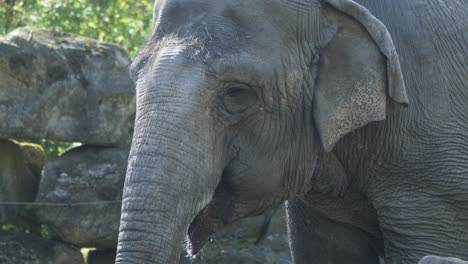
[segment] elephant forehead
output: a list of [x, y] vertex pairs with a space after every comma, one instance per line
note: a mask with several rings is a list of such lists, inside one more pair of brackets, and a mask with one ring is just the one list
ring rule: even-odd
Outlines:
[[269, 35], [273, 32], [292, 22], [285, 9], [286, 2], [282, 0], [274, 0], [266, 1], [258, 0], [254, 1], [248, 0], [165, 0], [155, 4], [155, 11], [156, 25], [159, 27], [164, 27], [165, 31], [177, 30], [177, 34], [181, 35], [185, 33], [193, 34], [194, 30], [211, 39], [217, 37], [217, 33], [222, 33], [222, 39], [229, 38], [230, 34], [232, 38], [253, 36], [258, 37], [262, 34]]
[[310, 2], [317, 2], [317, 0], [254, 0], [256, 1], [248, 0], [155, 0], [155, 12], [158, 12], [158, 8], [167, 5], [178, 5], [185, 6], [194, 5], [202, 7], [211, 7], [216, 8], [233, 7], [244, 7], [251, 8], [255, 6], [266, 5], [281, 5], [286, 3], [293, 2], [299, 4], [307, 4]]

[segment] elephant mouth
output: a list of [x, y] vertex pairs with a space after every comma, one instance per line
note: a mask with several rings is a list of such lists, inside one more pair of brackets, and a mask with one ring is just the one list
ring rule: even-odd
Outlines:
[[188, 231], [188, 240], [187, 251], [189, 255], [194, 256], [199, 253], [199, 252], [203, 247], [211, 238], [213, 233], [220, 229], [224, 225], [223, 221], [214, 215], [208, 207], [201, 210], [190, 225]]
[[230, 180], [233, 176], [226, 170], [224, 170], [219, 184], [216, 189], [212, 199], [207, 206], [198, 213], [191, 223], [188, 229], [187, 253], [191, 256], [197, 255], [206, 243], [212, 239], [214, 240], [218, 239], [217, 234], [220, 234], [221, 229], [229, 224], [246, 217], [260, 215], [276, 207], [273, 199], [267, 203], [259, 203], [258, 195], [255, 202], [243, 200], [239, 200], [239, 196], [243, 196], [239, 193], [240, 187], [232, 185]]
[[[207, 242], [211, 240], [216, 240], [220, 238], [221, 229], [231, 223], [241, 219], [243, 217], [234, 217], [232, 203], [226, 203], [224, 207], [220, 207], [221, 202], [215, 202], [219, 199], [214, 199], [210, 204], [199, 212], [190, 225], [188, 231], [188, 236], [187, 253], [191, 256], [196, 256]], [[272, 207], [263, 212], [264, 218], [264, 222], [259, 231], [256, 243], [262, 240], [266, 236], [266, 232], [273, 216], [279, 207]], [[259, 214], [253, 214], [250, 216], [261, 215]]]
[[188, 231], [188, 241], [187, 250], [189, 255], [195, 256], [212, 237], [213, 233], [214, 234], [229, 223], [235, 220], [233, 217], [233, 212], [232, 193], [230, 193], [231, 188], [225, 184], [222, 181], [216, 190], [212, 200], [208, 205], [199, 212], [190, 225]]

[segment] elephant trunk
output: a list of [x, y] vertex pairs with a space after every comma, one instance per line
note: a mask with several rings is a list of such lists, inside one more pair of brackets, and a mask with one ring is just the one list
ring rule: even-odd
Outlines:
[[[207, 129], [207, 123], [203, 121], [203, 115], [195, 116], [200, 109], [196, 109], [200, 104], [193, 104], [194, 99], [190, 97], [171, 99], [160, 92], [156, 95], [146, 95], [139, 92], [137, 104], [138, 105], [134, 137], [130, 154], [123, 196], [121, 219], [116, 263], [120, 264], [127, 263], [162, 263], [167, 264], [178, 263], [182, 247], [182, 242], [187, 232], [188, 226], [199, 211], [208, 204], [219, 181], [218, 171], [214, 169], [213, 146], [211, 134]], [[173, 94], [174, 90], [168, 90], [168, 94]]]
[[127, 175], [128, 179], [125, 184], [125, 188], [123, 200], [118, 247], [118, 254], [115, 263], [171, 263], [172, 260], [177, 259], [181, 248], [178, 243], [183, 240], [184, 228], [189, 222], [189, 217], [185, 215], [178, 215], [177, 211], [189, 211], [183, 207], [190, 208], [189, 201], [184, 200], [182, 191], [177, 187], [170, 183], [172, 181], [166, 179], [167, 183], [163, 183], [163, 178], [167, 178], [166, 173], [161, 171], [155, 172], [154, 163], [150, 161], [135, 161], [139, 157], [135, 157], [130, 166], [139, 168], [130, 168]]

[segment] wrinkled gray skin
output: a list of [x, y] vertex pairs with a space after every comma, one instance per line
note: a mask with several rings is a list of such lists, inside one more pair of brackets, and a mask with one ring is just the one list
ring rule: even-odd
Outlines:
[[468, 264], [468, 262], [460, 260], [461, 259], [451, 258], [446, 258], [435, 256], [425, 256], [425, 257], [421, 259], [418, 263], [419, 264]]
[[417, 263], [423, 256], [431, 254], [468, 259], [468, 39], [468, 3], [464, 0], [358, 0], [359, 5], [347, 0], [157, 0], [155, 6], [155, 29], [130, 68], [137, 85], [137, 119], [125, 186], [118, 248], [117, 263], [177, 263], [181, 242], [187, 237], [189, 254], [196, 254], [216, 229], [237, 219], [266, 212], [286, 201], [291, 250], [295, 263], [378, 263], [378, 255], [382, 256], [387, 264]]

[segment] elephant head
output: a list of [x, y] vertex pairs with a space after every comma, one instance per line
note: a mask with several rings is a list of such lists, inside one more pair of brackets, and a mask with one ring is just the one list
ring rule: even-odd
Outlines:
[[371, 122], [385, 119], [387, 112], [399, 105], [407, 103], [406, 93], [395, 48], [385, 26], [364, 8], [348, 0], [157, 0], [154, 9], [154, 28], [147, 44], [140, 50], [131, 67], [131, 73], [137, 85], [137, 115], [125, 186], [116, 263], [178, 263], [181, 242], [187, 237], [188, 254], [196, 254], [217, 228], [240, 218], [264, 213], [287, 199], [307, 190], [320, 152], [331, 151], [335, 143], [346, 134]]

